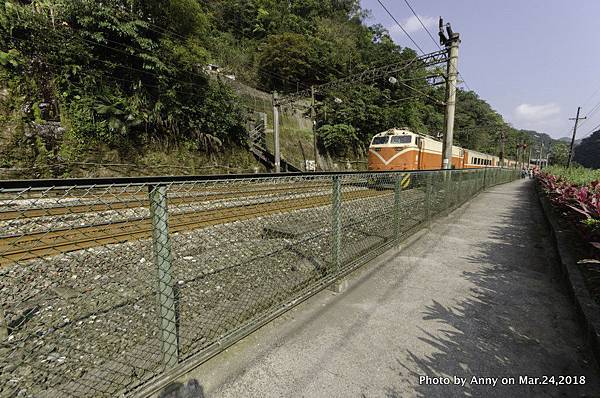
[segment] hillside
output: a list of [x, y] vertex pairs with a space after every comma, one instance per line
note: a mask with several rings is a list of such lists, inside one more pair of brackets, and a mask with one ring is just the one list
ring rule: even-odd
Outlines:
[[[245, 149], [246, 133], [263, 112], [267, 118], [267, 142], [273, 121], [269, 93], [274, 90], [284, 94], [320, 84], [389, 63], [414, 60], [414, 50], [397, 46], [382, 26], [365, 24], [366, 10], [361, 9], [358, 0], [300, 0], [285, 2], [270, 0], [133, 0], [117, 1], [67, 0], [25, 1], [8, 0], [0, 5], [0, 166], [12, 176], [38, 177], [91, 175], [232, 172], [260, 170], [262, 166]], [[418, 132], [436, 135], [443, 130], [443, 86], [428, 86], [426, 76], [430, 73], [416, 62], [394, 76], [408, 83], [392, 85], [387, 80], [365, 83], [359, 82], [318, 93], [316, 107], [317, 149], [324, 159], [333, 159], [321, 167], [331, 167], [335, 162], [361, 165], [371, 135], [395, 126], [409, 126]], [[459, 90], [456, 119], [456, 144], [497, 154], [501, 130], [506, 133], [506, 156], [514, 158], [518, 142], [536, 142], [530, 134], [513, 128], [475, 92]], [[307, 107], [297, 103], [283, 114], [283, 156], [297, 163], [314, 156], [312, 132]], [[220, 68], [219, 79], [210, 78], [206, 67], [212, 64]]]
[[593, 134], [581, 140], [581, 142], [575, 150], [574, 157], [574, 161], [585, 167], [595, 169], [600, 169], [600, 130], [591, 133]]

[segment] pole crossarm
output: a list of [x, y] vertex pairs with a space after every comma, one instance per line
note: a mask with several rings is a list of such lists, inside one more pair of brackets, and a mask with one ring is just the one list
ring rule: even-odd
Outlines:
[[[447, 48], [442, 50], [426, 54], [407, 61], [403, 61], [371, 69], [323, 84], [314, 87], [316, 92], [335, 88], [343, 85], [352, 83], [373, 81], [397, 72], [417, 62], [420, 66], [429, 67], [445, 63], [448, 61], [449, 57]], [[285, 105], [307, 98], [311, 97], [311, 88], [305, 90], [280, 96], [277, 101], [278, 106]], [[428, 76], [427, 79], [429, 79], [433, 76]]]

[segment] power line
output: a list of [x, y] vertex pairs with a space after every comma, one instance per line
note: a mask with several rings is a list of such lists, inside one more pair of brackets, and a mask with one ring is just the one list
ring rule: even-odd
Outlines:
[[422, 21], [411, 5], [408, 1], [409, 0], [404, 0], [404, 1], [409, 8], [413, 14], [417, 19], [421, 25], [425, 30], [431, 39], [437, 47], [441, 50], [441, 48], [438, 42], [433, 37], [433, 36], [429, 30]]
[[[151, 31], [168, 37], [173, 38], [172, 36], [176, 36], [184, 40], [188, 40], [188, 38], [170, 30], [157, 25], [145, 20], [140, 20], [145, 24], [156, 27], [158, 30], [152, 29], [147, 26], [145, 28]], [[264, 73], [272, 77], [276, 77], [283, 81], [290, 81], [298, 84], [306, 88], [309, 88], [309, 85], [307, 85], [298, 80], [280, 75], [274, 72], [262, 70], [260, 73]], [[234, 28], [234, 26], [229, 26], [229, 28], [243, 35], [244, 34], [241, 29]], [[128, 15], [138, 17], [138, 19], [128, 21], [131, 22], [140, 21], [139, 17], [132, 13], [127, 13], [124, 15]]]
[[[442, 49], [438, 42], [435, 39], [430, 31], [423, 22], [408, 0], [404, 0], [404, 1], [413, 14], [417, 19], [421, 25], [433, 42], [436, 47], [441, 50]], [[459, 76], [461, 76], [463, 82], [469, 91], [473, 91], [469, 86], [464, 77], [458, 70], [457, 72]], [[456, 85], [455, 88], [457, 88]]]
[[599, 129], [600, 129], [600, 124], [597, 125], [585, 134], [585, 136], [581, 138], [584, 138], [592, 134], [595, 132]]
[[[84, 38], [79, 36], [74, 36], [90, 44], [99, 46], [128, 56], [132, 56], [141, 59], [142, 61], [146, 60], [139, 54], [133, 54], [125, 50]], [[165, 65], [173, 68], [178, 72], [182, 72], [205, 79], [208, 76], [201, 74], [191, 71], [181, 69], [176, 65], [171, 63], [167, 63], [161, 60]], [[278, 78], [283, 81], [291, 81], [299, 84], [307, 88], [308, 86], [294, 79], [288, 79], [275, 73], [270, 73], [266, 71], [260, 70], [259, 73], [264, 73], [269, 76]], [[139, 72], [158, 77], [163, 77], [163, 75], [159, 75], [148, 71], [130, 67], [125, 65], [115, 64], [115, 66], [127, 69], [135, 70]], [[116, 44], [120, 46], [124, 46], [124, 44], [105, 38], [104, 39], [105, 41]], [[65, 39], [69, 39], [66, 35], [61, 32], [56, 32]], [[96, 61], [111, 64], [113, 64], [99, 59], [93, 59]], [[177, 81], [187, 84], [197, 85], [197, 84], [190, 82]], [[77, 31], [82, 29], [80, 29], [69, 27], [71, 29]]]
[[381, 0], [377, 0], [378, 2], [395, 22], [398, 26], [412, 42], [420, 51], [422, 54], [426, 54], [425, 53], [412, 37], [404, 28], [382, 2]]
[[[314, 87], [320, 91], [325, 90], [329, 90], [341, 85], [361, 83], [368, 81], [373, 81], [388, 76], [393, 73], [397, 73], [408, 68], [413, 63], [418, 60], [420, 61], [422, 66], [427, 67], [435, 65], [446, 61], [448, 54], [446, 51], [442, 50], [427, 54], [415, 57], [407, 61], [406, 60], [376, 68], [367, 69], [367, 70], [325, 83]], [[300, 92], [283, 96], [279, 100], [279, 104], [290, 103], [309, 96], [311, 92], [305, 91]]]
[[586, 108], [585, 107], [592, 98], [599, 92], [600, 92], [600, 86], [587, 98], [582, 106], [582, 108]]
[[593, 115], [599, 110], [600, 110], [600, 101], [586, 114], [587, 119], [585, 120], [579, 125], [580, 127], [590, 120]]
[[403, 81], [399, 81], [397, 82], [408, 88], [416, 92], [421, 94], [426, 97], [432, 100], [437, 104], [440, 105], [444, 105], [446, 104], [442, 101], [438, 100], [438, 99], [431, 96], [426, 93], [411, 86], [407, 84], [402, 82]]
[[[107, 64], [113, 66], [135, 71], [160, 78], [165, 77], [183, 83], [203, 88], [205, 87], [195, 83], [183, 81], [166, 75], [160, 75], [149, 71], [136, 68], [95, 58], [90, 58], [91, 60]], [[122, 49], [111, 46], [91, 40], [85, 38], [80, 36], [74, 36], [87, 43], [105, 48], [129, 56], [135, 57], [145, 61], [141, 54], [137, 54], [126, 51]], [[181, 72], [199, 77], [205, 80], [208, 76], [207, 75], [196, 73], [192, 71], [180, 69], [178, 66], [171, 63], [168, 63], [163, 60], [162, 61], [165, 65], [175, 69], [175, 72]], [[261, 71], [270, 76], [278, 78], [283, 81], [290, 81], [299, 83], [305, 87], [309, 87], [309, 86], [293, 79], [288, 79], [273, 72]], [[71, 37], [67, 37], [65, 33], [58, 31], [55, 32], [67, 40], [71, 39]], [[120, 46], [124, 46], [123, 44], [106, 38], [103, 39], [110, 43], [114, 43]], [[69, 27], [73, 30], [77, 31], [81, 29]], [[266, 90], [265, 86], [260, 89]]]

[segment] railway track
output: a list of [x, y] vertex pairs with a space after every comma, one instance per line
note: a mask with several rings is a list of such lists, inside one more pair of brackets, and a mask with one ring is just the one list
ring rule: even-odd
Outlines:
[[[112, 193], [108, 195], [110, 200], [69, 205], [44, 207], [32, 209], [25, 209], [0, 211], [0, 221], [49, 216], [55, 216], [117, 210], [131, 209], [148, 206], [148, 194], [132, 192], [130, 193], [120, 193], [126, 197], [119, 200], [119, 193]], [[205, 190], [193, 190], [181, 192], [189, 196], [183, 196], [172, 195], [169, 199], [169, 204], [178, 205], [220, 200], [257, 197], [272, 194], [296, 192], [310, 192], [311, 190], [328, 189], [330, 185], [319, 182], [308, 184], [295, 184], [272, 186], [263, 186], [259, 189], [241, 189], [232, 191], [230, 186], [227, 192], [218, 192], [226, 188], [211, 188], [209, 192]], [[61, 199], [71, 199], [69, 196]]]
[[[7, 237], [0, 239], [0, 267], [17, 262], [111, 244], [123, 243], [127, 241], [150, 238], [152, 230], [149, 217], [106, 224], [39, 232]], [[238, 205], [224, 208], [171, 215], [169, 222], [170, 233], [175, 233], [280, 213], [323, 206], [331, 203], [330, 193], [303, 198], [284, 199], [273, 202]], [[348, 201], [386, 195], [389, 191], [383, 191], [362, 190], [344, 193], [343, 201]]]

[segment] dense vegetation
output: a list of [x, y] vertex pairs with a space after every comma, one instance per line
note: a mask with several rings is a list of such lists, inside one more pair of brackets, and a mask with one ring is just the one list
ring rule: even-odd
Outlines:
[[578, 258], [578, 264], [590, 293], [595, 300], [600, 304], [600, 270], [597, 265], [600, 258], [600, 172], [579, 167], [568, 168], [555, 166], [544, 168], [536, 177], [543, 191], [553, 206], [557, 208], [562, 223], [561, 227], [573, 228], [586, 245], [572, 245]]
[[585, 167], [596, 169], [600, 169], [600, 130], [594, 132], [591, 136], [584, 138], [579, 145], [575, 148], [574, 160], [578, 163]]
[[[268, 91], [290, 92], [326, 82], [383, 64], [410, 60], [417, 55], [413, 50], [397, 46], [382, 25], [368, 26], [364, 23], [367, 12], [361, 9], [358, 0], [110, 0], [99, 2], [92, 0], [6, 0], [0, 5], [0, 135], [3, 167], [25, 166], [99, 158], [110, 152], [115, 160], [135, 162], [150, 146], [162, 149], [184, 148], [190, 153], [215, 153], [238, 147], [243, 143], [245, 126], [250, 113], [234, 91], [205, 73], [206, 64], [214, 63], [247, 84]], [[431, 87], [426, 82], [427, 71], [417, 63], [394, 76], [410, 85], [390, 84], [387, 80], [342, 86], [335, 90], [319, 93], [317, 109], [317, 123], [320, 148], [336, 156], [360, 156], [372, 135], [395, 126], [408, 126], [419, 132], [435, 135], [443, 131], [443, 86]], [[506, 157], [515, 157], [517, 143], [527, 142], [531, 145], [537, 139], [528, 132], [516, 130], [474, 92], [459, 90], [455, 138], [458, 145], [497, 154], [500, 131], [506, 134]], [[64, 173], [69, 171], [49, 167], [47, 173]]]
[[550, 166], [543, 169], [545, 173], [556, 176], [560, 180], [564, 181], [576, 186], [582, 187], [590, 184], [594, 182], [600, 181], [600, 170], [594, 170], [578, 166], [568, 168], [563, 166]]

